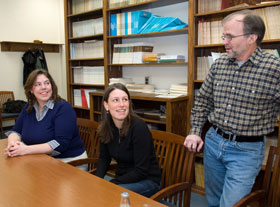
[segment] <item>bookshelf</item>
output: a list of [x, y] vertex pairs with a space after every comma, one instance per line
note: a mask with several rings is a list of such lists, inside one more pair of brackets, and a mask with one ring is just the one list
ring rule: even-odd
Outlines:
[[[89, 103], [87, 107], [80, 102], [75, 101], [75, 96], [80, 93], [81, 97], [81, 89], [88, 90], [104, 90], [105, 86], [104, 67], [104, 62], [105, 58], [103, 46], [104, 35], [103, 31], [104, 27], [103, 22], [103, 1], [101, 0], [82, 1], [74, 0], [64, 0], [65, 25], [66, 65], [67, 89], [67, 96], [68, 100], [72, 105], [77, 115], [77, 117], [90, 118]], [[98, 79], [93, 77], [98, 73]], [[76, 76], [78, 72], [83, 74], [82, 75]], [[103, 50], [97, 50], [101, 48]]]
[[[75, 104], [75, 95], [74, 90], [87, 89], [87, 90], [96, 89], [98, 93], [108, 87], [110, 78], [117, 78], [128, 77], [133, 78], [135, 83], [144, 83], [146, 76], [149, 76], [152, 84], [159, 85], [161, 89], [172, 81], [171, 75], [177, 78], [177, 83], [187, 82], [188, 78], [188, 27], [174, 30], [136, 34], [112, 36], [110, 33], [110, 15], [141, 10], [146, 11], [163, 16], [175, 16], [179, 18], [183, 17], [184, 21], [188, 19], [188, 13], [187, 0], [176, 0], [172, 1], [162, 0], [113, 1], [118, 3], [112, 6], [112, 1], [106, 0], [102, 0], [102, 8], [97, 8], [89, 10], [77, 9], [73, 13], [73, 8], [78, 6], [74, 3], [80, 1], [74, 0], [64, 0], [65, 10], [65, 26], [66, 48], [67, 92], [68, 100], [72, 105], [77, 113], [78, 117], [90, 118], [95, 117], [100, 115], [98, 111], [94, 111], [90, 108]], [[154, 109], [158, 108], [160, 104], [165, 105], [168, 111], [166, 120], [155, 120], [147, 118], [143, 118], [146, 122], [159, 127], [159, 129], [175, 132], [183, 135], [187, 135], [188, 119], [188, 112], [187, 108], [188, 100], [188, 96], [184, 96], [179, 98], [157, 98], [156, 95], [142, 94], [134, 97], [136, 108], [140, 105], [146, 105]], [[159, 63], [143, 63], [113, 64], [112, 60], [114, 44], [133, 43], [136, 42], [155, 42], [154, 48], [154, 52], [178, 51], [185, 56], [185, 61], [181, 62]], [[103, 57], [89, 57], [73, 56], [72, 45], [83, 43], [93, 40], [103, 40], [103, 47], [104, 53]], [[74, 78], [75, 70], [79, 70], [79, 67], [97, 67], [100, 66], [104, 67], [103, 84], [77, 82]], [[74, 27], [80, 22], [85, 22], [91, 20], [99, 19], [103, 18], [103, 33], [76, 35], [77, 31], [73, 31]], [[182, 118], [183, 122], [179, 125], [174, 117], [178, 110], [180, 114], [186, 116]], [[90, 99], [96, 105], [96, 101], [101, 102], [100, 94]], [[178, 17], [175, 10], [168, 9], [174, 7], [180, 7], [183, 5]], [[182, 107], [177, 109], [173, 106], [182, 101]], [[86, 2], [95, 0], [83, 0]], [[178, 125], [181, 129], [175, 129]], [[170, 10], [171, 13], [165, 12]], [[160, 74], [158, 76], [153, 74]]]
[[[193, 88], [192, 96], [189, 97], [188, 109], [192, 109], [195, 91], [198, 90], [203, 82], [204, 81], [197, 77], [202, 77], [198, 74], [199, 66], [198, 57], [206, 57], [211, 55], [211, 52], [216, 52], [221, 53], [225, 52], [223, 44], [216, 39], [213, 39], [217, 41], [213, 41], [210, 37], [204, 37], [205, 39], [201, 37], [207, 33], [211, 33], [212, 37], [218, 32], [218, 37], [222, 36], [222, 31], [209, 27], [206, 22], [210, 22], [210, 26], [212, 22], [220, 21], [227, 15], [232, 12], [244, 9], [252, 9], [256, 11], [264, 10], [269, 11], [270, 8], [280, 6], [280, 1], [273, 2], [264, 4], [257, 4], [261, 2], [260, 0], [243, 1], [229, 0], [227, 1], [230, 7], [235, 6], [239, 4], [247, 3], [249, 6], [243, 6], [238, 8], [226, 9], [219, 9], [215, 11], [211, 11], [203, 10], [203, 12], [198, 12], [200, 8], [206, 9], [198, 2], [214, 3], [209, 0], [193, 0], [190, 4], [189, 19], [189, 45], [192, 45], [192, 47], [189, 51], [189, 57], [192, 61], [188, 62], [189, 70], [189, 87]], [[280, 36], [279, 32], [264, 39], [261, 46], [264, 49], [275, 49], [280, 50]], [[279, 147], [280, 147], [280, 135], [279, 122], [275, 126], [275, 132], [267, 138], [271, 138], [273, 143]], [[204, 194], [204, 188], [200, 185], [194, 185], [193, 191]], [[200, 162], [204, 154], [201, 153], [197, 155], [197, 160]], [[204, 33], [203, 31], [209, 31]], [[267, 26], [270, 28], [272, 26]]]

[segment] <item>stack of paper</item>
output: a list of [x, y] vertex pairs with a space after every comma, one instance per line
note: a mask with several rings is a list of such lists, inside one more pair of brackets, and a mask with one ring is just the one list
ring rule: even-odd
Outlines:
[[109, 85], [116, 83], [122, 83], [123, 85], [132, 84], [134, 83], [132, 79], [133, 78], [110, 78], [109, 81]]
[[187, 95], [188, 91], [188, 88], [187, 83], [182, 83], [180, 84], [172, 84], [170, 88], [170, 94], [174, 94]]
[[155, 89], [155, 85], [149, 84], [127, 84], [126, 86], [129, 91], [138, 92], [149, 93], [153, 93]]
[[185, 60], [185, 56], [181, 55], [163, 55], [159, 57], [159, 62], [163, 63], [166, 62], [184, 62]]
[[114, 44], [112, 62], [114, 64], [132, 64], [143, 63], [142, 59], [142, 55], [151, 53], [153, 50], [153, 45], [152, 43], [140, 42], [135, 42], [137, 43], [116, 44]]

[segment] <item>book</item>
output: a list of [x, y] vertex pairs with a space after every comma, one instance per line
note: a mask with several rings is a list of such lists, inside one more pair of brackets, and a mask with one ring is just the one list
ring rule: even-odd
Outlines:
[[158, 62], [160, 56], [165, 54], [163, 53], [148, 53], [146, 54], [145, 54], [142, 56], [143, 62]]
[[73, 89], [74, 102], [74, 106], [82, 106], [81, 97], [81, 90], [79, 89]]
[[228, 0], [222, 0], [221, 3], [221, 10], [228, 8], [230, 5], [230, 1]]
[[116, 36], [117, 34], [117, 16], [116, 14], [112, 14], [110, 17], [110, 35], [112, 36]]
[[82, 88], [81, 91], [81, 99], [82, 107], [84, 108], [88, 108], [87, 99], [86, 98], [85, 89]]
[[180, 29], [187, 27], [187, 24], [183, 22], [178, 18], [174, 17], [173, 17], [169, 19], [168, 18], [166, 23], [166, 20], [163, 25], [162, 25], [158, 31], [166, 31]]
[[184, 62], [185, 60], [185, 56], [181, 55], [161, 55], [159, 58], [159, 62]]
[[183, 22], [178, 18], [174, 17], [161, 17], [156, 15], [152, 15], [149, 19], [143, 26], [140, 30], [140, 33], [145, 33], [156, 32], [172, 30], [181, 29], [187, 26], [187, 24]]
[[241, 3], [243, 4], [234, 5], [236, 6], [227, 7], [226, 9], [232, 9], [246, 7], [250, 5], [246, 3]]
[[90, 107], [90, 98], [89, 94], [90, 92], [94, 92], [97, 90], [95, 89], [84, 89], [86, 100], [88, 108]]
[[258, 5], [267, 4], [274, 3], [278, 3], [280, 1], [262, 1], [262, 2], [255, 4]]
[[110, 78], [109, 81], [109, 85], [116, 83], [122, 83], [124, 85], [130, 84], [134, 84], [133, 80], [131, 79], [133, 78]]
[[157, 18], [159, 17], [156, 15], [151, 15], [149, 18], [142, 26], [138, 31], [138, 33], [146, 33], [143, 31], [147, 30], [150, 25], [151, 22], [155, 21], [156, 17]]
[[138, 10], [140, 11], [135, 11], [131, 12], [131, 34], [136, 34], [140, 33], [140, 31], [143, 26], [149, 19], [152, 15], [152, 13], [145, 11]]
[[126, 86], [129, 91], [137, 92], [148, 93], [154, 92], [155, 85], [151, 84], [127, 84]]
[[153, 45], [152, 43], [138, 42], [136, 43], [134, 43], [133, 52], [133, 63], [143, 63], [143, 59], [142, 58], [144, 54], [152, 53], [153, 51]]

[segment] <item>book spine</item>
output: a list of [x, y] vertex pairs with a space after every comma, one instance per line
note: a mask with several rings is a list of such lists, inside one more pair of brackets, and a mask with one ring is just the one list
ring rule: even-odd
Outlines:
[[112, 36], [116, 36], [117, 34], [117, 15], [115, 14], [113, 14], [109, 17], [111, 17], [110, 20], [110, 35]]

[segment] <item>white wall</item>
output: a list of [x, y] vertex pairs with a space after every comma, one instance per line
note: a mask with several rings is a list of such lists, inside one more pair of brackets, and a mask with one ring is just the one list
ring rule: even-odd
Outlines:
[[[45, 43], [54, 43], [63, 44], [65, 43], [64, 30], [64, 11], [63, 0], [0, 0], [0, 41], [34, 42], [32, 40], [39, 40]], [[0, 90], [9, 90], [14, 91], [15, 97], [17, 99], [26, 99], [24, 94], [23, 83], [23, 63], [21, 59], [24, 52], [4, 52], [0, 51]], [[64, 50], [64, 45], [60, 47], [60, 53], [45, 53], [46, 58], [49, 71], [54, 79], [59, 89], [59, 93], [63, 98], [67, 98], [66, 87], [65, 58]]]

